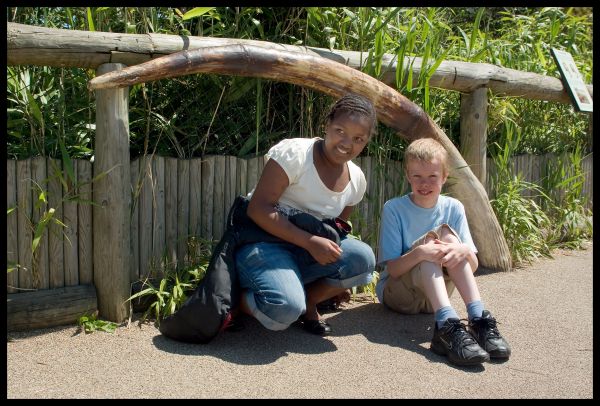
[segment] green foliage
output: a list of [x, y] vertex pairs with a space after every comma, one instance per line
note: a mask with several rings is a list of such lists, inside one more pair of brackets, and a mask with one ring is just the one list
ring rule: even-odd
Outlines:
[[[593, 8], [555, 7], [175, 7], [15, 7], [7, 9], [7, 21], [56, 28], [139, 34], [154, 33], [189, 36], [253, 39], [328, 49], [363, 51], [362, 71], [380, 79], [387, 68], [395, 66], [395, 83], [400, 92], [425, 110], [455, 144], [459, 146], [460, 94], [429, 87], [430, 77], [444, 59], [492, 64], [503, 67], [560, 78], [549, 49], [555, 46], [571, 53], [586, 83], [592, 83], [593, 53]], [[253, 78], [207, 75], [191, 75], [137, 85], [130, 88], [130, 152], [133, 157], [149, 153], [186, 158], [215, 154], [248, 157], [264, 154], [270, 146], [286, 136], [314, 137], [322, 134], [322, 120], [332, 101], [332, 97], [292, 85]], [[570, 104], [489, 95], [488, 145], [490, 156], [507, 158], [519, 154], [570, 154], [568, 160], [550, 170], [542, 191], [522, 181], [518, 174], [500, 173], [493, 190], [495, 210], [504, 209], [499, 216], [509, 242], [526, 247], [529, 236], [519, 241], [520, 229], [533, 233], [546, 221], [535, 214], [540, 208], [560, 226], [547, 235], [549, 244], [571, 245], [591, 235], [589, 216], [581, 199], [581, 176], [566, 169], [592, 148], [587, 135], [588, 115], [576, 113]], [[73, 181], [69, 168], [70, 158], [92, 158], [95, 127], [94, 94], [87, 91], [87, 82], [95, 75], [92, 70], [61, 68], [7, 66], [7, 157], [19, 159], [37, 155], [58, 157], [63, 160], [61, 182]], [[362, 154], [384, 159], [401, 160], [406, 143], [387, 127], [379, 124], [378, 133]], [[519, 140], [506, 156], [507, 137], [510, 132], [520, 134]], [[421, 58], [422, 69], [418, 75], [413, 70], [416, 56]], [[534, 207], [520, 198], [535, 193]], [[560, 198], [553, 190], [566, 190]], [[524, 250], [516, 258], [529, 257]]]
[[79, 317], [76, 323], [84, 330], [86, 334], [92, 333], [95, 331], [103, 331], [109, 333], [114, 333], [117, 326], [117, 323], [97, 319], [98, 312], [97, 310], [89, 314], [85, 314]]
[[352, 287], [351, 292], [352, 290], [352, 297], [354, 300], [356, 293], [365, 293], [369, 295], [374, 303], [377, 299], [376, 292], [376, 286], [379, 279], [379, 271], [373, 271], [373, 276], [371, 282], [365, 285]]
[[[43, 238], [47, 238], [48, 232], [57, 232], [50, 226], [54, 225], [59, 226], [62, 233], [67, 242], [72, 243], [64, 230], [69, 227], [56, 217], [56, 207], [51, 207], [48, 198], [48, 182], [53, 179], [57, 179], [63, 188], [60, 201], [54, 203], [58, 207], [62, 207], [63, 203], [72, 203], [98, 205], [94, 201], [82, 199], [81, 194], [82, 187], [92, 184], [107, 175], [114, 167], [97, 175], [89, 181], [80, 181], [74, 177], [73, 162], [63, 146], [63, 161], [64, 172], [54, 162], [50, 161], [52, 167], [50, 176], [42, 180], [40, 184], [30, 178], [32, 195], [37, 196], [33, 209], [40, 215], [37, 221], [28, 214], [23, 214], [33, 233], [31, 245], [31, 252], [33, 257], [32, 266], [30, 270], [10, 260], [7, 265], [7, 273], [15, 271], [31, 271], [34, 290], [38, 288], [40, 279], [37, 258], [39, 246]], [[17, 212], [20, 208], [18, 205], [7, 209], [7, 216]]]
[[498, 146], [499, 153], [493, 157], [496, 167], [496, 173], [492, 180], [496, 196], [490, 202], [505, 236], [513, 261], [517, 266], [540, 256], [550, 256], [550, 249], [543, 232], [551, 225], [550, 220], [533, 198], [525, 197], [525, 192], [536, 193], [538, 197], [548, 198], [537, 185], [524, 181], [521, 174], [515, 174], [510, 162], [510, 158], [518, 147], [520, 139], [520, 131], [513, 131], [513, 125], [507, 123], [507, 132], [504, 146]]
[[491, 200], [491, 203], [502, 229], [514, 262], [517, 266], [540, 256], [550, 256], [550, 248], [543, 233], [550, 225], [550, 220], [534, 200], [523, 196], [526, 190], [541, 192], [537, 185], [523, 181], [520, 174], [511, 178], [498, 180], [504, 185], [496, 191], [496, 198]]
[[543, 180], [542, 187], [546, 194], [550, 197], [544, 206], [544, 210], [549, 213], [552, 220], [552, 226], [548, 231], [548, 238], [551, 244], [558, 247], [573, 248], [581, 248], [583, 242], [589, 240], [593, 235], [592, 211], [586, 207], [586, 200], [582, 193], [584, 178], [582, 167], [583, 156], [581, 146], [578, 145], [574, 152], [559, 156], [554, 160], [546, 163], [546, 175]]
[[[19, 269], [19, 264], [13, 261], [7, 261], [7, 274], [10, 273]], [[7, 208], [7, 216], [11, 215], [11, 213], [16, 213], [17, 206], [15, 206]]]
[[[354, 299], [357, 293], [367, 293], [371, 297], [374, 302], [376, 301], [376, 292], [375, 288], [379, 279], [379, 274], [377, 271], [373, 271], [373, 277], [370, 283], [363, 285], [359, 286], [355, 286], [351, 288], [352, 295], [352, 299]], [[353, 231], [349, 234], [348, 233], [348, 238], [353, 238], [358, 240], [362, 240], [360, 234], [356, 234], [353, 226], [350, 220], [348, 222], [352, 228]]]
[[547, 161], [541, 186], [522, 180], [522, 173], [515, 174], [510, 161], [522, 140], [521, 129], [511, 122], [505, 122], [504, 146], [496, 145], [494, 159], [496, 167], [496, 173], [492, 180], [492, 187], [496, 197], [490, 201], [502, 229], [513, 259], [517, 265], [540, 256], [549, 256], [552, 248], [581, 248], [584, 241], [588, 241], [593, 235], [592, 218], [592, 211], [586, 207], [586, 202], [583, 196], [584, 173], [582, 167], [583, 155], [581, 146], [577, 145], [573, 152], [555, 156], [552, 160]]
[[160, 269], [153, 269], [142, 282], [142, 288], [126, 300], [130, 301], [140, 298], [145, 298], [150, 304], [141, 317], [140, 322], [144, 321], [150, 317], [154, 318], [156, 323], [160, 324], [161, 319], [175, 313], [183, 304], [188, 297], [189, 293], [194, 291], [200, 281], [204, 278], [211, 256], [212, 242], [199, 239], [191, 236], [188, 240], [188, 247], [191, 257], [187, 262], [180, 265], [168, 262], [166, 255], [163, 262], [164, 266]]
[[[396, 62], [396, 83], [400, 92], [419, 105], [457, 142], [460, 104], [459, 93], [429, 88], [429, 77], [444, 59], [486, 63], [558, 77], [558, 72], [550, 54], [550, 47], [559, 47], [571, 52], [586, 82], [592, 82], [592, 9], [551, 7], [540, 8], [354, 7], [180, 7], [72, 7], [40, 8], [20, 7], [7, 9], [8, 21], [67, 29], [136, 33], [153, 33], [253, 39], [314, 47], [364, 51], [363, 71], [379, 79], [387, 67]], [[284, 136], [319, 136], [322, 117], [332, 100], [327, 96], [291, 85], [252, 78], [236, 78], [213, 75], [192, 75], [133, 86], [130, 91], [130, 141], [132, 158], [151, 150], [161, 155], [186, 158], [211, 154], [246, 156], [261, 154]], [[7, 67], [8, 123], [8, 155], [19, 159], [35, 155], [61, 156], [61, 142], [71, 158], [89, 158], [93, 155], [94, 111], [93, 94], [87, 91], [86, 84], [94, 72], [78, 69], [36, 67]], [[586, 115], [575, 113], [569, 105], [517, 99], [510, 102], [518, 113], [512, 118], [526, 133], [519, 152], [536, 153], [568, 151], [575, 142], [585, 142]], [[400, 158], [403, 146], [394, 132], [380, 125], [379, 135], [365, 153]], [[502, 144], [503, 123], [510, 111], [495, 106], [495, 96], [490, 101], [489, 145]], [[421, 57], [423, 68], [418, 76], [412, 74], [414, 57]], [[393, 55], [392, 59], [382, 59], [385, 54]]]

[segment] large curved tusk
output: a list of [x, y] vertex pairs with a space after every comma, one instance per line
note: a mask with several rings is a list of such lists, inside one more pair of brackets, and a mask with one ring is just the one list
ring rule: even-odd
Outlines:
[[409, 141], [424, 137], [436, 138], [448, 151], [451, 170], [448, 186], [450, 193], [464, 204], [473, 239], [479, 251], [478, 256], [482, 267], [505, 271], [512, 269], [510, 253], [501, 228], [490, 204], [485, 190], [451, 141], [429, 116], [418, 106], [389, 86], [358, 70], [328, 59], [308, 54], [249, 45], [236, 44], [224, 46], [208, 47], [182, 51], [151, 60], [144, 63], [101, 75], [91, 80], [88, 85], [89, 90], [124, 87], [149, 81], [198, 73], [208, 73], [239, 76], [256, 77], [290, 83], [309, 88], [336, 97], [352, 92], [368, 97], [374, 104], [381, 122], [398, 132], [400, 136]]

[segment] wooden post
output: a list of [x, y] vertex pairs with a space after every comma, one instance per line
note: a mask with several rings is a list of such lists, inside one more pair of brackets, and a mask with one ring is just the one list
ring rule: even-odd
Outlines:
[[[130, 297], [130, 232], [129, 215], [131, 202], [128, 106], [128, 87], [118, 89], [96, 90], [96, 130], [94, 171], [94, 178], [104, 173], [108, 174], [95, 182], [93, 189], [93, 199], [98, 205], [93, 208], [94, 283], [97, 290], [99, 317], [119, 323], [129, 316], [129, 306], [125, 301]], [[110, 71], [123, 69], [126, 65], [110, 63], [98, 66], [97, 76]]]
[[480, 87], [471, 93], [461, 94], [460, 121], [460, 149], [462, 155], [474, 174], [485, 188], [486, 182], [487, 128], [487, 111], [488, 103], [486, 87]]

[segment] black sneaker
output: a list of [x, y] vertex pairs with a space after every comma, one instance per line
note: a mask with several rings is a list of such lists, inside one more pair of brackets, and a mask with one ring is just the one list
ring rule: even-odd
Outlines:
[[480, 346], [470, 333], [466, 330], [465, 325], [461, 323], [459, 319], [455, 318], [449, 318], [439, 330], [435, 321], [435, 327], [430, 349], [435, 353], [439, 355], [447, 355], [450, 362], [457, 365], [466, 366], [478, 365], [489, 360], [491, 356], [483, 349]]
[[488, 310], [484, 310], [481, 317], [473, 318], [469, 323], [469, 330], [480, 346], [488, 352], [491, 358], [498, 359], [508, 359], [511, 353], [511, 349], [509, 345], [499, 332], [496, 326], [497, 323], [495, 319]]

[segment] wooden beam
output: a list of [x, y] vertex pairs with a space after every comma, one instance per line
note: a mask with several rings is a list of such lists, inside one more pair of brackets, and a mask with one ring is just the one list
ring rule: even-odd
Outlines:
[[[364, 67], [368, 54], [363, 52], [332, 50], [314, 47], [297, 46], [252, 40], [157, 34], [130, 34], [68, 30], [40, 27], [8, 22], [7, 27], [7, 65], [29, 65], [92, 68], [96, 68], [103, 63], [122, 63], [129, 66], [136, 65], [152, 59], [184, 50], [230, 45], [252, 45], [274, 50], [292, 51], [321, 57], [338, 62], [357, 69]], [[560, 79], [533, 73], [514, 70], [490, 64], [455, 61], [443, 61], [432, 75], [429, 81], [431, 87], [468, 93], [483, 86], [489, 87], [494, 94], [565, 103], [572, 103], [570, 98]], [[395, 88], [395, 74], [397, 63], [395, 55], [385, 54], [382, 58], [382, 81]], [[408, 57], [402, 62], [404, 69], [412, 68], [414, 80], [412, 84], [416, 85], [422, 67], [422, 59], [418, 57]], [[593, 85], [586, 86], [593, 97]]]
[[[128, 89], [124, 89], [96, 90], [96, 123], [94, 178], [104, 174], [101, 178], [95, 181], [93, 189], [93, 200], [98, 204], [93, 207], [93, 279], [98, 292], [98, 306], [101, 318], [119, 323], [129, 316], [129, 306], [125, 301], [129, 298], [130, 288], [130, 213], [131, 200], [130, 177]], [[105, 64], [98, 67], [97, 74], [101, 75], [108, 72], [125, 68], [123, 64]]]
[[97, 303], [96, 290], [92, 284], [82, 285], [30, 292], [7, 294], [7, 331], [21, 331], [70, 324], [76, 324], [78, 318], [86, 313], [97, 311]]
[[511, 257], [502, 231], [490, 204], [485, 190], [453, 144], [439, 127], [421, 108], [393, 89], [369, 75], [327, 59], [301, 53], [269, 49], [248, 45], [234, 45], [220, 47], [202, 48], [169, 55], [118, 71], [110, 72], [92, 79], [87, 85], [91, 90], [127, 87], [139, 83], [197, 73], [209, 73], [256, 77], [296, 84], [336, 97], [352, 92], [368, 97], [374, 103], [379, 120], [391, 128], [408, 141], [424, 137], [432, 137], [439, 141], [448, 152], [451, 170], [448, 186], [451, 194], [463, 202], [468, 218], [473, 221], [472, 234], [479, 251], [480, 264], [487, 268], [506, 271], [511, 269]]

